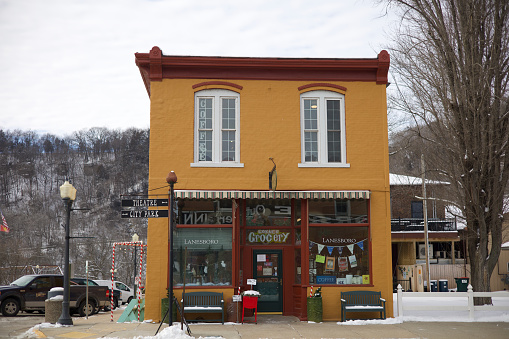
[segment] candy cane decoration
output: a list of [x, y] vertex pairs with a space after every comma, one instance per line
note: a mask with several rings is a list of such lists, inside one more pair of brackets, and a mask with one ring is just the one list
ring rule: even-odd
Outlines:
[[310, 286], [310, 297], [312, 297], [313, 291], [313, 286]]
[[[142, 241], [137, 242], [119, 242], [113, 243], [112, 263], [112, 267], [111, 272], [112, 273], [111, 280], [112, 281], [111, 286], [111, 297], [110, 301], [111, 317], [111, 322], [113, 322], [113, 310], [114, 298], [113, 287], [114, 283], [115, 263], [115, 250], [117, 245], [124, 246], [139, 246], [141, 250], [140, 253], [140, 266], [138, 282], [138, 286], [141, 286], [142, 265], [143, 261], [143, 255], [144, 253], [143, 248], [148, 246], [144, 245]], [[140, 318], [140, 311], [141, 297], [141, 293], [138, 293], [138, 323]], [[138, 290], [139, 292], [139, 287]]]
[[138, 298], [138, 322], [140, 322], [140, 312], [141, 312], [140, 308], [141, 304], [141, 299], [140, 284], [142, 271], [143, 255], [143, 247], [144, 246], [140, 245], [140, 264], [139, 269], [138, 286], [137, 290]]
[[114, 243], [113, 246], [112, 263], [112, 267], [111, 271], [112, 277], [111, 276], [112, 283], [110, 291], [111, 294], [110, 299], [110, 304], [111, 318], [111, 322], [113, 322], [113, 311], [114, 299], [113, 286], [114, 276], [115, 258], [115, 251], [116, 243]]

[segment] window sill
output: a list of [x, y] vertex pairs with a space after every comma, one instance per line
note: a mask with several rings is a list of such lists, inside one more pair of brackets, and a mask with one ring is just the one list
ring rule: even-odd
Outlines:
[[350, 164], [348, 163], [299, 163], [298, 166], [300, 168], [350, 168]]
[[226, 162], [221, 163], [205, 162], [199, 162], [197, 163], [195, 162], [190, 164], [191, 167], [210, 167], [229, 168], [243, 168], [245, 164], [241, 163], [236, 163], [230, 162], [232, 163]]

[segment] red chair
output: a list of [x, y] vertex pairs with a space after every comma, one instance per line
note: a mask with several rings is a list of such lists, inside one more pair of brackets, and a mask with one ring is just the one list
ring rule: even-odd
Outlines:
[[258, 297], [256, 296], [243, 296], [242, 300], [243, 302], [242, 321], [243, 324], [244, 322], [244, 313], [245, 309], [254, 309], [255, 322], [257, 325], [257, 305]]

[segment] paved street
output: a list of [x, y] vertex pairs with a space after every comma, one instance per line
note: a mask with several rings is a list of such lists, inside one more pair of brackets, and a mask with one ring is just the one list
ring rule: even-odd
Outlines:
[[[296, 317], [286, 317], [275, 315], [259, 315], [258, 324], [242, 324], [228, 323], [224, 325], [218, 324], [197, 324], [191, 325], [192, 336], [196, 338], [221, 337], [228, 339], [282, 338], [406, 338], [420, 338], [453, 339], [477, 338], [504, 339], [509, 338], [509, 323], [505, 322], [492, 323], [468, 322], [411, 322], [387, 324], [355, 325], [342, 325], [335, 322], [326, 322], [318, 324], [298, 321]], [[44, 317], [39, 315], [29, 315], [23, 314], [13, 318], [0, 317], [0, 338], [91, 338], [100, 338], [107, 337], [124, 338], [145, 337], [154, 336], [159, 326], [159, 323], [122, 323], [110, 322], [110, 313], [101, 313], [88, 319], [82, 318], [73, 318], [74, 326], [66, 327], [51, 325], [43, 325], [27, 334], [26, 331], [38, 324], [44, 322]], [[122, 309], [114, 313], [114, 320], [119, 319]], [[160, 333], [168, 326], [163, 325]]]

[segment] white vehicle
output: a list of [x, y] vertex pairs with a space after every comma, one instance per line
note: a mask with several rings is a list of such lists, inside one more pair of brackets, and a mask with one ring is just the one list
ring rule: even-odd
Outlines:
[[[120, 292], [120, 298], [119, 300], [121, 304], [129, 303], [134, 297], [134, 290], [130, 288], [125, 284], [119, 281], [113, 281], [114, 285], [113, 290], [116, 290]], [[112, 280], [94, 280], [97, 284], [103, 286], [107, 286], [111, 289]]]

